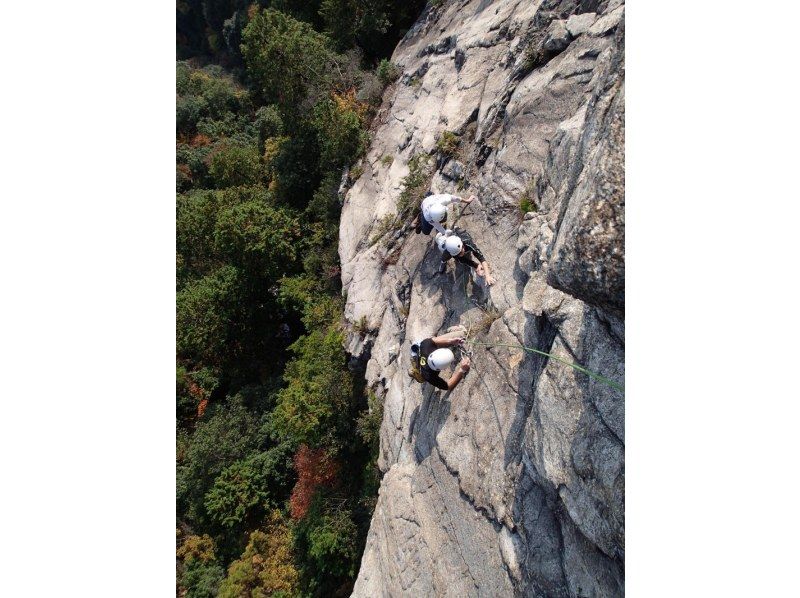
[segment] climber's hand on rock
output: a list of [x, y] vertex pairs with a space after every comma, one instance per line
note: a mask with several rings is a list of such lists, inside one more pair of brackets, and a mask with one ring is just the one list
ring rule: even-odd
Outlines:
[[465, 357], [461, 360], [459, 368], [465, 373], [466, 373], [470, 370], [471, 364], [470, 359], [469, 357]]
[[475, 195], [471, 195], [468, 199], [464, 200], [463, 201], [468, 204], [477, 199]]
[[486, 279], [487, 285], [491, 286], [495, 284], [496, 280], [495, 278], [491, 276], [487, 276]]

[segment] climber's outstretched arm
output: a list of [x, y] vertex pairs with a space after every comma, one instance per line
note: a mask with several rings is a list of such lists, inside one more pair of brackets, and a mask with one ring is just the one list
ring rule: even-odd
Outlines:
[[431, 339], [438, 348], [449, 347], [463, 344], [464, 340], [463, 338], [449, 338], [445, 336], [438, 336]]
[[484, 276], [488, 285], [492, 286], [496, 281], [491, 274], [490, 269], [488, 262], [483, 260], [476, 270], [479, 276]]
[[448, 390], [449, 391], [453, 390], [463, 378], [470, 369], [470, 361], [469, 357], [464, 357], [456, 370], [447, 382]]

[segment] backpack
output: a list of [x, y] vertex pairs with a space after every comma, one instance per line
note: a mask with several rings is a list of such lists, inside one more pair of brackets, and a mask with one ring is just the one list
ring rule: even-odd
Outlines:
[[426, 364], [426, 359], [418, 353], [413, 353], [412, 351], [410, 360], [411, 362], [411, 366], [408, 371], [408, 374], [411, 378], [420, 383], [424, 383], [426, 381], [421, 372], [421, 367]]

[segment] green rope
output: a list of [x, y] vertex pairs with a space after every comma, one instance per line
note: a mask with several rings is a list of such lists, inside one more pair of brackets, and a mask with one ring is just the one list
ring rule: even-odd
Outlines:
[[488, 347], [501, 347], [520, 348], [527, 351], [548, 357], [573, 368], [623, 393], [624, 395], [624, 387], [618, 383], [608, 379], [587, 369], [546, 352], [521, 345], [494, 343], [485, 343], [473, 341], [471, 344], [476, 345], [482, 345]]

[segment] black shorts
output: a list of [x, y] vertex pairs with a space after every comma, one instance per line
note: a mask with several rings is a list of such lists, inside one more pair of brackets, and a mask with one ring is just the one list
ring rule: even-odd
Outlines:
[[[426, 235], [429, 235], [434, 228], [432, 224], [427, 221], [420, 212], [419, 219], [419, 223], [418, 227], [416, 231], [417, 233], [421, 232]], [[446, 219], [441, 224], [446, 230], [447, 226]]]

